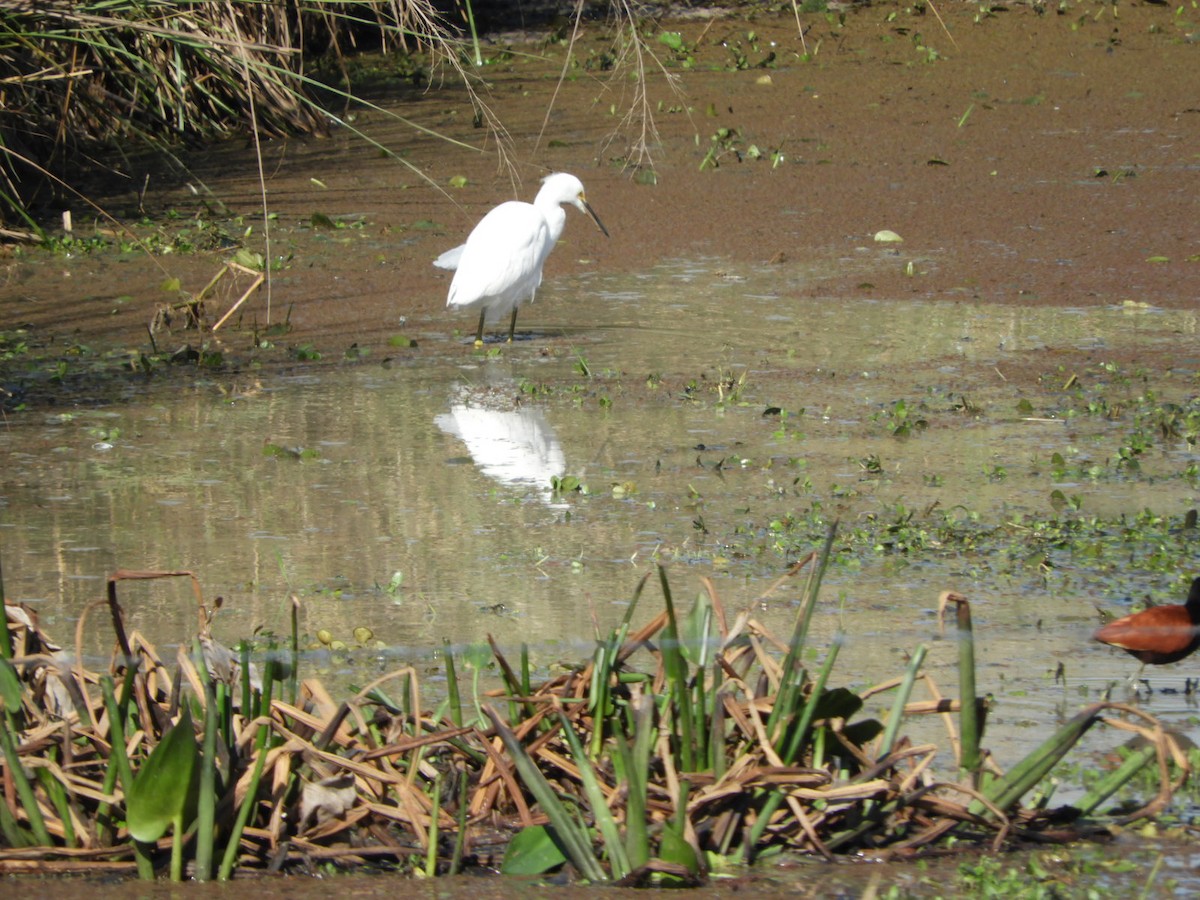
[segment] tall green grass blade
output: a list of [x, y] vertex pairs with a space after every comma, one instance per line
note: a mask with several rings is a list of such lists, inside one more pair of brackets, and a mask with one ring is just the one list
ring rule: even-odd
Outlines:
[[830, 558], [837, 527], [836, 520], [828, 530], [825, 541], [816, 561], [816, 567], [810, 578], [805, 598], [798, 611], [787, 653], [781, 667], [780, 682], [775, 705], [766, 724], [767, 734], [777, 741], [783, 723], [780, 718], [798, 705], [797, 698], [803, 687], [804, 674], [800, 659], [805, 648], [812, 616], [816, 606], [822, 580]]
[[679, 629], [672, 596], [665, 569], [659, 564], [658, 571], [667, 614], [667, 623], [663, 631], [660, 649], [671, 705], [671, 714], [679, 730], [678, 754], [681, 768], [685, 771], [696, 771], [696, 758], [706, 756], [703, 747], [697, 745], [698, 737], [695, 726], [687, 663], [682, 652]]
[[[7, 803], [0, 803], [0, 835], [3, 835], [6, 847], [13, 849], [35, 846], [36, 842], [31, 833], [21, 828], [18, 822], [13, 815]], [[0, 729], [6, 728], [4, 724], [0, 722]]]
[[255, 745], [255, 763], [251, 778], [242, 804], [238, 809], [229, 837], [218, 873], [218, 880], [224, 882], [230, 879], [236, 865], [242, 836], [257, 803], [257, 793], [265, 766], [270, 730], [268, 725], [264, 724], [260, 726]]
[[[299, 693], [299, 670], [300, 648], [299, 623], [299, 601], [294, 595], [291, 604], [291, 630], [289, 646], [289, 667], [287, 673], [289, 691], [288, 696], [289, 703], [295, 706]], [[269, 695], [271, 691], [268, 679], [277, 670], [277, 666], [264, 666], [262, 690]]]
[[[17, 715], [21, 712], [24, 690], [20, 679], [8, 657], [0, 657], [0, 703], [3, 707], [3, 713], [10, 725], [14, 725]], [[7, 634], [7, 626], [5, 630]]]
[[468, 791], [468, 779], [462, 777], [459, 781], [459, 793], [457, 805], [456, 834], [447, 874], [452, 876], [458, 874], [461, 870], [467, 833], [467, 824], [469, 806]]
[[825, 661], [818, 673], [817, 679], [806, 701], [800, 717], [790, 733], [787, 744], [780, 750], [780, 756], [786, 765], [795, 764], [801, 757], [818, 706], [825, 693], [827, 682], [835, 664], [840, 650], [844, 643], [844, 634], [840, 632], [834, 637]]
[[655, 731], [653, 727], [654, 703], [650, 696], [643, 694], [632, 705], [627, 731], [615, 737], [615, 746], [618, 756], [614, 763], [619, 766], [619, 775], [626, 783], [625, 845], [626, 857], [632, 871], [646, 864], [652, 856], [649, 837], [647, 809], [651, 755], [655, 739]]
[[71, 848], [76, 846], [77, 840], [70, 806], [64, 786], [49, 769], [40, 767], [35, 770], [39, 782], [55, 810], [63, 831], [63, 842], [66, 847]]
[[600, 832], [612, 869], [612, 876], [617, 879], [623, 878], [631, 871], [630, 864], [617, 824], [608, 805], [595, 771], [569, 719], [559, 710], [559, 718], [563, 734], [580, 773], [581, 782], [594, 820]]
[[[53, 845], [32, 785], [29, 780], [22, 765], [14, 737], [13, 718], [6, 708], [0, 719], [0, 745], [7, 770], [11, 779], [19, 800], [26, 813], [31, 834], [36, 844], [40, 846], [49, 847]], [[0, 667], [11, 668], [11, 664], [6, 660], [0, 660]]]
[[484, 710], [516, 766], [519, 775], [526, 788], [531, 792], [547, 817], [565, 855], [587, 880], [598, 883], [606, 881], [607, 876], [593, 852], [587, 829], [565, 808], [552, 787], [537, 767], [524, 746], [490, 706], [485, 706]]
[[892, 753], [901, 726], [904, 720], [904, 711], [909, 700], [921, 667], [927, 654], [926, 645], [919, 645], [913, 654], [898, 689], [876, 754], [879, 759]]
[[[788, 765], [795, 764], [801, 757], [817, 708], [825, 694], [825, 687], [845, 638], [839, 633], [835, 638], [815, 684], [806, 701], [800, 717], [788, 736], [788, 742], [780, 751], [781, 760]], [[768, 824], [786, 797], [778, 790], [768, 792], [749, 834], [744, 854], [748, 862], [752, 860]], [[819, 763], [815, 758], [812, 763], [816, 767]], [[793, 699], [799, 699], [799, 695], [792, 694]]]
[[474, 64], [477, 68], [482, 67], [483, 63], [480, 44], [476, 28], [471, 0], [462, 0], [465, 11], [474, 52]]
[[456, 672], [454, 657], [449, 641], [444, 639], [443, 644], [445, 651], [445, 661], [448, 697], [448, 714], [455, 727], [463, 727], [462, 702]]
[[[106, 794], [112, 793], [114, 787], [118, 782], [123, 793], [127, 795], [133, 780], [132, 767], [127, 755], [124, 726], [125, 722], [124, 711], [128, 706], [117, 701], [113, 679], [106, 675], [100, 678], [100, 686], [109, 721], [109, 739], [111, 750], [111, 763], [106, 772], [102, 788]], [[155, 876], [153, 865], [146, 847], [135, 841], [134, 850], [139, 878], [152, 881]], [[98, 809], [96, 820], [103, 834], [102, 840], [108, 843], [115, 829], [109, 804], [101, 803]], [[129, 689], [134, 677], [134, 669], [130, 666], [126, 671], [123, 692], [127, 703]]]

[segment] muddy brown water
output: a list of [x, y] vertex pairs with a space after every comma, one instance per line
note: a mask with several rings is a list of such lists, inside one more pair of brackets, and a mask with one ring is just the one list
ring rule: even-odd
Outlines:
[[[327, 631], [352, 647], [308, 656], [306, 673], [348, 685], [412, 662], [436, 676], [444, 641], [458, 648], [491, 636], [512, 652], [524, 641], [541, 669], [579, 660], [623, 614], [639, 578], [659, 561], [684, 599], [708, 576], [731, 608], [746, 605], [783, 636], [800, 593], [793, 585], [755, 604], [789, 561], [741, 531], [822, 503], [847, 526], [904, 509], [961, 508], [987, 524], [1023, 513], [1046, 517], [1051, 487], [1079, 494], [1092, 514], [1181, 513], [1198, 505], [1195, 482], [1173, 477], [1196, 457], [1186, 444], [1167, 446], [1144, 463], [1148, 478], [1054, 485], [1042, 470], [1051, 453], [1110, 455], [1120, 422], [1048, 417], [1069, 378], [1135, 371], [1166, 401], [1192, 397], [1198, 368], [1200, 118], [1195, 11], [1091, 4], [1041, 15], [1027, 8], [940, 7], [953, 41], [932, 16], [889, 5], [807, 20], [805, 62], [791, 14], [699, 16], [667, 25], [694, 47], [692, 67], [669, 63], [677, 91], [655, 70], [646, 84], [658, 131], [655, 186], [636, 183], [619, 165], [639, 130], [620, 120], [634, 93], [627, 79], [580, 67], [557, 88], [565, 48], [526, 34], [494, 38], [523, 52], [486, 68], [487, 101], [508, 130], [520, 184], [515, 187], [452, 80], [418, 93], [399, 87], [382, 99], [410, 119], [484, 151], [476, 154], [365, 112], [355, 124], [442, 186], [462, 174], [469, 184], [441, 192], [350, 134], [266, 145], [274, 273], [269, 317], [288, 333], [263, 335], [269, 312], [261, 294], [214, 340], [227, 364], [197, 377], [23, 379], [0, 368], [26, 408], [7, 411], [0, 433], [0, 530], [7, 596], [35, 604], [49, 630], [69, 639], [80, 611], [116, 568], [192, 568], [209, 595], [227, 598], [215, 631], [231, 643], [254, 628], [286, 633], [286, 597], [298, 595], [305, 634]], [[975, 600], [983, 688], [998, 697], [988, 742], [1003, 765], [1041, 741], [1054, 723], [1133, 670], [1129, 659], [1090, 643], [1096, 610], [1148, 592], [1163, 599], [1173, 583], [1158, 572], [1005, 573], [974, 560], [863, 555], [829, 573], [812, 644], [848, 635], [837, 671], [856, 686], [897, 675], [915, 646], [930, 645], [929, 670], [947, 692], [954, 687], [954, 648], [940, 639], [933, 610], [939, 590], [956, 589]], [[114, 358], [151, 348], [145, 332], [170, 275], [195, 292], [220, 268], [225, 252], [158, 256], [94, 252], [59, 257], [10, 252], [3, 260], [2, 329], [22, 326], [38, 346], [79, 344]], [[443, 310], [448, 276], [429, 265], [497, 201], [531, 195], [547, 169], [579, 174], [612, 239], [572, 211], [536, 303], [521, 312], [516, 344], [471, 348], [474, 319]], [[157, 176], [147, 200], [159, 213], [201, 214], [195, 188], [242, 217], [214, 219], [232, 233], [258, 235], [256, 166], [245, 145], [198, 154], [186, 180]], [[131, 622], [167, 648], [191, 632], [196, 617], [185, 588], [138, 585], [124, 591]], [[904, 441], [882, 425], [899, 400], [931, 405], [930, 429]], [[1155, 694], [1148, 707], [1190, 737], [1195, 709], [1179, 695]], [[719, 127], [737, 131], [718, 168], [700, 168]], [[776, 60], [770, 68], [727, 69], [735, 51]], [[1186, 662], [1154, 675], [1157, 686], [1180, 687], [1191, 669]], [[607, 46], [603, 28], [587, 29], [577, 58]], [[553, 494], [551, 477], [578, 478], [588, 493]], [[1082, 749], [1085, 762], [1124, 739], [1108, 734]], [[173, 331], [159, 345], [199, 344], [196, 332]], [[209, 315], [221, 313], [237, 292], [224, 283]], [[1191, 871], [1186, 857], [1169, 850], [1176, 879]], [[968, 398], [976, 415], [953, 415], [954, 398]], [[274, 348], [252, 348], [254, 325]], [[873, 240], [885, 228], [903, 243]]]

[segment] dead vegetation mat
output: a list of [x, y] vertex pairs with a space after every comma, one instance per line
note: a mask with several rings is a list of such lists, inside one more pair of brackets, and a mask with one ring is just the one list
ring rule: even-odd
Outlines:
[[[821, 857], [902, 857], [953, 844], [961, 848], [1103, 837], [1116, 819], [1097, 810], [1141, 769], [1158, 770], [1158, 793], [1124, 820], [1161, 813], [1188, 773], [1186, 759], [1157, 721], [1130, 707], [1109, 703], [1089, 705], [1066, 723], [1048, 727], [1045, 744], [1005, 772], [981, 745], [987, 708], [975, 691], [970, 604], [960, 595], [944, 593], [941, 604], [960, 645], [959, 697], [947, 697], [922, 670], [923, 646], [896, 678], [861, 692], [830, 686], [839, 643], [821, 651], [819, 667], [805, 666], [807, 625], [818, 598], [822, 555], [816, 554], [784, 575], [772, 590], [809, 572], [793, 633], [781, 641], [754, 619], [758, 599], [731, 612], [706, 580], [687, 614], [679, 613], [664, 571], [656, 570], [664, 609], [639, 628], [630, 624], [653, 571], [638, 586], [626, 620], [572, 671], [534, 684], [524, 648], [516, 661], [492, 643], [487, 661], [447, 652], [445, 696], [432, 713], [423, 704], [422, 676], [412, 667], [396, 671], [339, 701], [316, 680], [299, 678], [296, 636], [274, 648], [224, 648], [210, 634], [220, 600], [208, 604], [191, 572], [118, 571], [78, 622], [75, 653], [61, 649], [26, 605], [6, 604], [7, 631], [0, 671], [3, 800], [0, 804], [0, 873], [113, 871], [204, 880], [267, 872], [312, 872], [323, 866], [382, 867], [428, 876], [485, 867], [524, 874], [562, 870], [592, 882], [700, 884], [717, 860], [749, 862], [784, 851]], [[200, 617], [196, 635], [169, 664], [141, 634], [127, 631], [117, 594], [121, 581], [190, 577]], [[1135, 732], [1147, 740], [1077, 803], [1056, 809], [1034, 799], [1054, 766], [1095, 723]], [[106, 672], [89, 671], [83, 663], [83, 636], [106, 612], [115, 648]], [[494, 671], [501, 688], [459, 690], [459, 666]], [[909, 738], [910, 726], [933, 717], [944, 723], [945, 745]], [[865, 713], [870, 698], [889, 708], [879, 719]]]

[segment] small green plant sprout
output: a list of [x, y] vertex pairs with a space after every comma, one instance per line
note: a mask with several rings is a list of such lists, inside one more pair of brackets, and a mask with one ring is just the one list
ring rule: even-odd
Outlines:
[[916, 432], [925, 430], [928, 426], [927, 420], [921, 416], [915, 407], [911, 406], [904, 400], [897, 400], [889, 410], [883, 410], [875, 413], [872, 418], [877, 421], [881, 420], [885, 422], [891, 434], [896, 437], [908, 437]]
[[672, 31], [663, 31], [658, 34], [658, 43], [670, 50], [675, 60], [683, 69], [691, 69], [695, 64], [694, 47], [689, 47], [681, 33]]
[[[742, 155], [738, 148], [739, 138], [738, 132], [735, 128], [721, 127], [710, 137], [710, 145], [699, 167], [700, 171], [710, 168], [714, 169], [719, 168], [722, 160], [730, 156], [741, 162]], [[697, 144], [700, 138], [697, 134]]]

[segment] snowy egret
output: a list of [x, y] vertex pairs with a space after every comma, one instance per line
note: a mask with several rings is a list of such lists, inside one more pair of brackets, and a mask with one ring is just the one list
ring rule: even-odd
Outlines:
[[607, 238], [608, 232], [586, 200], [583, 185], [577, 177], [566, 173], [555, 173], [546, 177], [533, 203], [508, 201], [492, 209], [471, 232], [465, 244], [445, 252], [433, 263], [438, 267], [457, 270], [449, 288], [447, 307], [453, 309], [481, 309], [475, 345], [482, 346], [485, 320], [496, 322], [506, 313], [511, 312], [508, 342], [513, 340], [518, 307], [532, 300], [541, 282], [543, 264], [564, 230], [566, 214], [561, 204], [569, 203], [588, 215]]

